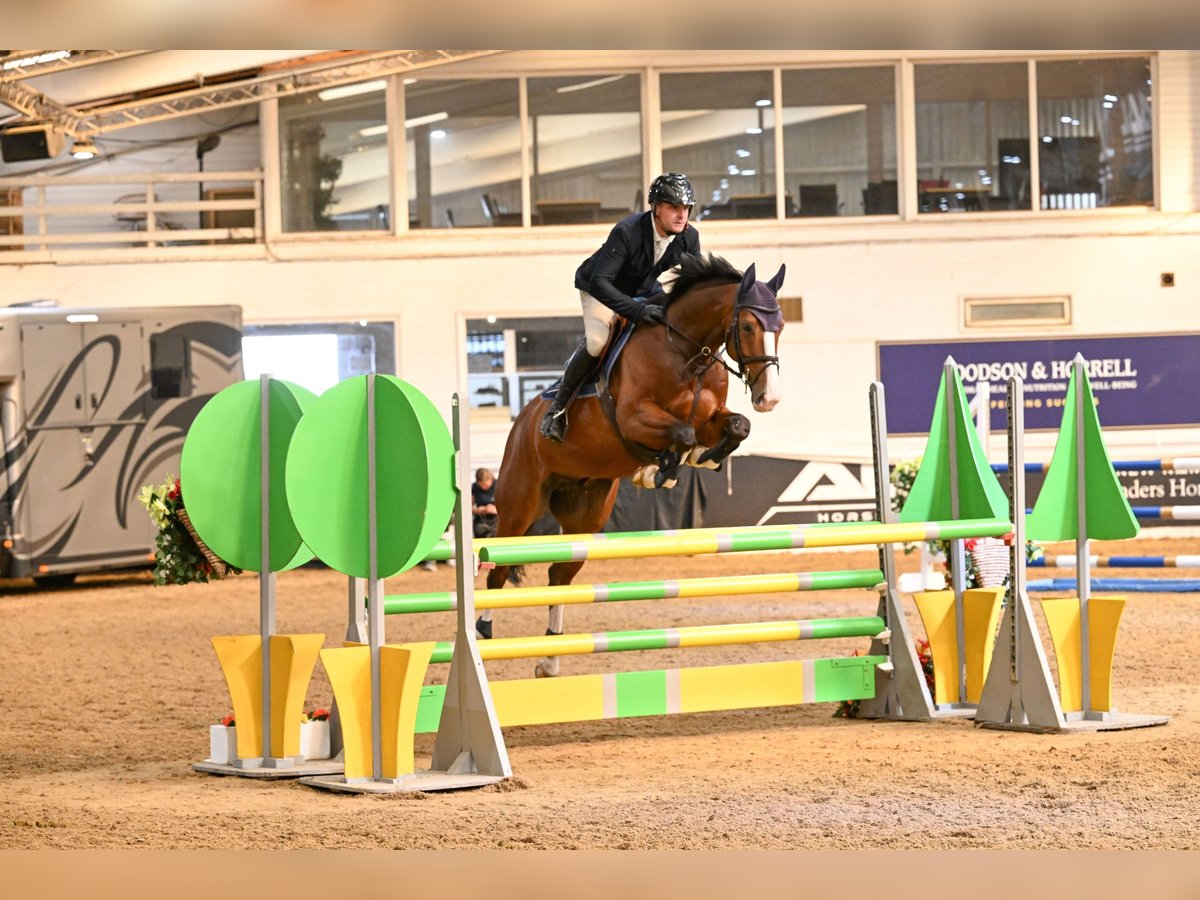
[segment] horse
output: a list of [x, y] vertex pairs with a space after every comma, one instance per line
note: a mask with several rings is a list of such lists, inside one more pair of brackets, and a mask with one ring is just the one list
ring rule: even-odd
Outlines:
[[[665, 325], [636, 325], [608, 374], [601, 367], [598, 397], [577, 397], [569, 408], [566, 441], [557, 444], [539, 433], [539, 424], [550, 401], [544, 397], [533, 398], [518, 414], [506, 443], [495, 493], [498, 537], [523, 535], [549, 511], [565, 533], [597, 533], [605, 526], [615, 502], [620, 479], [631, 477], [639, 487], [668, 488], [675, 485], [680, 464], [716, 469], [749, 436], [750, 420], [726, 407], [730, 372], [747, 385], [755, 411], [768, 412], [780, 402], [778, 343], [784, 320], [777, 298], [786, 267], [766, 283], [757, 281], [753, 264], [743, 274], [722, 258], [687, 255], [673, 273], [676, 277], [666, 290]], [[583, 566], [583, 561], [553, 563], [548, 571], [550, 585], [568, 585]], [[515, 573], [504, 565], [488, 571], [487, 588], [500, 589]], [[545, 657], [534, 670], [538, 678], [558, 675], [558, 657]], [[563, 607], [550, 606], [547, 634], [562, 634]], [[490, 609], [476, 623], [478, 638], [493, 636]], [[722, 358], [722, 349], [736, 365], [736, 370]]]

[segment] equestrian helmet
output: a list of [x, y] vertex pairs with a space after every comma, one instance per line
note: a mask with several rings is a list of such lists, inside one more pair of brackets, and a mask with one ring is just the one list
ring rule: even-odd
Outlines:
[[695, 203], [695, 194], [688, 178], [680, 173], [669, 172], [658, 176], [652, 183], [648, 192], [647, 202], [652, 206], [661, 203], [692, 207]]

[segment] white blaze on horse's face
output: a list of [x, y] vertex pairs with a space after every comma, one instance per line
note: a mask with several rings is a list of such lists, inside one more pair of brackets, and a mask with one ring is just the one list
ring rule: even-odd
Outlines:
[[[756, 393], [752, 395], [752, 404], [754, 409], [759, 412], [767, 412], [773, 410], [781, 398], [780, 386], [777, 366], [768, 364], [755, 385]], [[763, 354], [769, 356], [777, 356], [777, 351], [776, 345], [777, 333], [763, 331]]]

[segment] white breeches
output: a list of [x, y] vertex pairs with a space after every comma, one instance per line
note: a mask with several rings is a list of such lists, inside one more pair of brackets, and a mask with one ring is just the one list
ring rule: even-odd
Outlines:
[[585, 291], [581, 290], [580, 295], [582, 306], [587, 353], [593, 357], [599, 357], [608, 340], [610, 329], [615, 313], [605, 305]]

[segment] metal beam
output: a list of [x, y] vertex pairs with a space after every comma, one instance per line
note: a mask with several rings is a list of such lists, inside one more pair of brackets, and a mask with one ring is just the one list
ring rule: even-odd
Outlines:
[[[57, 51], [35, 50], [31, 51], [10, 51], [0, 64], [0, 81], [9, 81], [43, 76], [152, 52], [147, 50], [103, 50]], [[55, 54], [68, 51], [69, 56], [59, 57]]]
[[0, 80], [0, 103], [4, 103], [31, 121], [48, 121], [60, 126], [69, 133], [74, 133], [64, 126], [67, 121], [78, 121], [78, 113], [18, 81], [10, 81]]
[[501, 53], [506, 51], [417, 50], [399, 51], [374, 51], [347, 62], [319, 64], [304, 68], [280, 70], [242, 81], [210, 87], [200, 87], [156, 98], [82, 110], [64, 106], [39, 93], [12, 82], [0, 82], [0, 98], [28, 117], [53, 123], [71, 137], [94, 136], [126, 128], [285, 96], [289, 96], [404, 72], [410, 72]]

